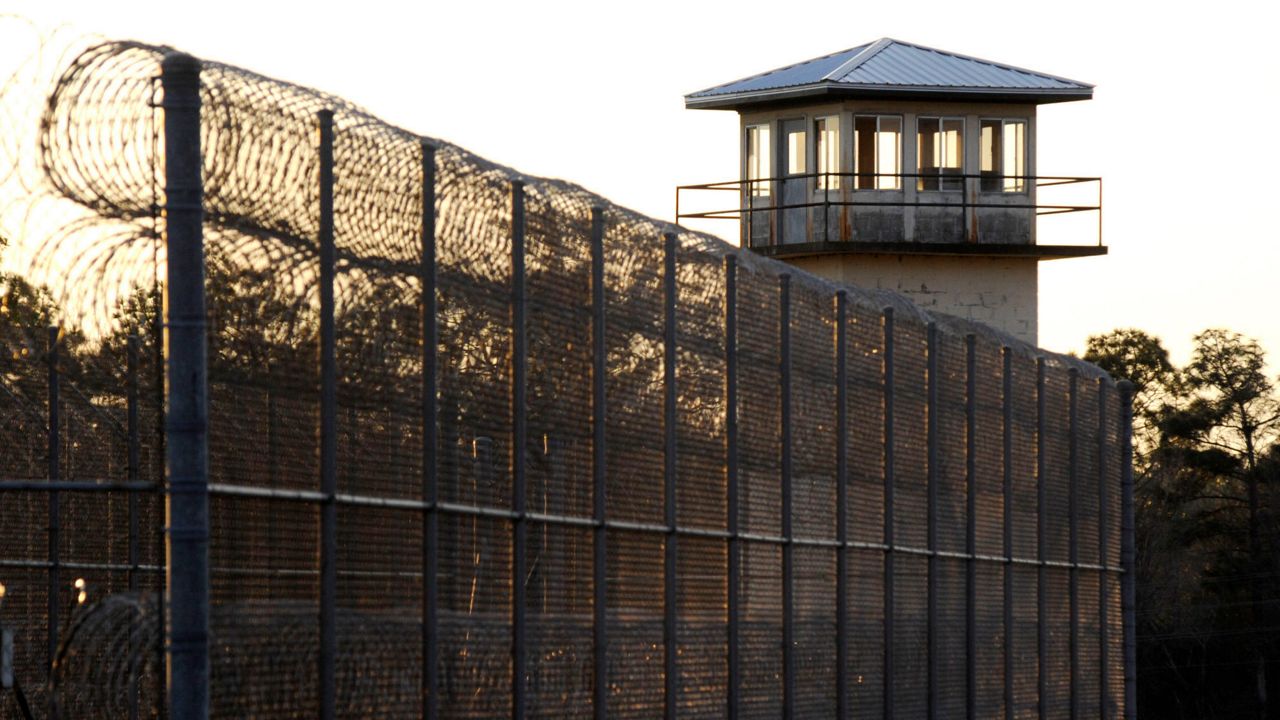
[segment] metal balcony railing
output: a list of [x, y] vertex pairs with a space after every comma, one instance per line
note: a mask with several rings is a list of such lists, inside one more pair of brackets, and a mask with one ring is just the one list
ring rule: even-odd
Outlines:
[[[933, 230], [906, 232], [888, 242], [953, 242], [995, 244], [1036, 244], [1038, 218], [1042, 216], [1085, 213], [1096, 214], [1096, 228], [1088, 242], [1080, 242], [1077, 235], [1068, 245], [1102, 247], [1102, 178], [1091, 177], [942, 173], [843, 173], [827, 172], [677, 186], [675, 221], [720, 219], [737, 220], [742, 224], [742, 242], [753, 247], [814, 242], [858, 242], [866, 239], [857, 229], [861, 221], [877, 214], [880, 218], [945, 219], [958, 230], [949, 233]], [[1002, 217], [1023, 216], [1026, 233], [1007, 233], [995, 241], [979, 230], [992, 225]], [[707, 202], [708, 194], [736, 193], [738, 203], [732, 208], [719, 201]]]

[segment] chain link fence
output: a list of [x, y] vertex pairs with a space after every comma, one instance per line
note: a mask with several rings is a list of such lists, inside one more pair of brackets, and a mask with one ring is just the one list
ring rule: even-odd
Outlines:
[[[6, 327], [0, 390], [0, 579], [6, 588], [0, 623], [14, 631], [14, 675], [36, 717], [243, 717], [266, 718], [397, 717], [1130, 717], [1124, 593], [1132, 524], [1127, 524], [1128, 396], [1094, 366], [1026, 346], [984, 326], [924, 312], [895, 294], [834, 285], [709, 237], [643, 217], [566, 182], [524, 176], [451, 145], [391, 127], [339, 98], [140, 43], [107, 42], [84, 49], [63, 66], [45, 104], [38, 134], [42, 187], [83, 215], [38, 240], [44, 269], [62, 302], [104, 322], [91, 339]], [[22, 717], [16, 692], [5, 690], [0, 715]]]

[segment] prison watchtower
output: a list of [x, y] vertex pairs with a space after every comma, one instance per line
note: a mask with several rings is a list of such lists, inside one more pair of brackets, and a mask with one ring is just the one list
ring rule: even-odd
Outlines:
[[[727, 218], [739, 220], [742, 245], [830, 279], [903, 292], [922, 306], [991, 324], [1033, 344], [1037, 341], [1038, 262], [1047, 260], [1101, 255], [1101, 179], [1038, 175], [1036, 155], [1036, 112], [1041, 104], [1091, 99], [1092, 85], [887, 38], [687, 95], [686, 108], [736, 110], [740, 117], [740, 179], [678, 188], [676, 219]], [[1081, 213], [1093, 216], [1057, 245], [1038, 242], [1042, 216]], [[714, 211], [690, 211], [708, 196], [718, 197]], [[738, 207], [725, 209], [726, 190], [737, 193]]]

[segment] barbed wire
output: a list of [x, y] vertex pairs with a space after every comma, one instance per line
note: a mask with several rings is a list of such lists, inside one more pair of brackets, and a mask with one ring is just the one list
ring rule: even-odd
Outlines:
[[[335, 235], [338, 251], [340, 303], [355, 304], [383, 282], [392, 282], [407, 294], [415, 292], [420, 252], [421, 135], [383, 122], [362, 108], [330, 94], [276, 80], [223, 63], [204, 61], [202, 80], [202, 133], [206, 219], [215, 232], [217, 252], [251, 267], [270, 267], [282, 286], [299, 288], [298, 299], [311, 304], [318, 225], [318, 149], [316, 112], [335, 112]], [[60, 297], [79, 300], [81, 315], [109, 325], [111, 310], [103, 300], [118, 300], [123, 292], [104, 292], [125, 277], [136, 285], [150, 276], [137, 267], [163, 261], [163, 249], [154, 247], [158, 208], [162, 203], [163, 141], [158, 82], [160, 60], [172, 48], [129, 41], [91, 42], [74, 42], [42, 42], [38, 56], [68, 56], [46, 95], [38, 125], [39, 175], [10, 153], [9, 173], [22, 166], [27, 193], [68, 199], [91, 212], [40, 238], [30, 238], [45, 261], [34, 263], [44, 274], [74, 277], [81, 290], [61, 289]], [[575, 228], [585, 233], [592, 206], [605, 207], [611, 234], [633, 237], [637, 246], [657, 247], [662, 231], [679, 231], [682, 245], [718, 258], [736, 250], [719, 239], [641, 216], [569, 182], [527, 176], [437, 139], [429, 139], [436, 148], [439, 246], [442, 266], [458, 266], [477, 279], [500, 283], [507, 277], [504, 224], [511, 181], [526, 183], [531, 231]], [[1034, 348], [985, 325], [924, 311], [894, 292], [846, 287], [853, 299], [876, 309], [888, 306], [923, 323], [932, 320], [958, 335], [974, 333], [1000, 345], [1078, 367], [1089, 376], [1099, 375], [1093, 366]], [[741, 261], [769, 273], [792, 272], [783, 265], [745, 253]], [[17, 127], [28, 123], [13, 110], [5, 121]], [[5, 100], [8, 107], [30, 107], [30, 99]], [[55, 268], [51, 258], [69, 258], [76, 263]], [[805, 275], [804, 282], [835, 289], [819, 279]], [[704, 301], [713, 302], [714, 288], [708, 284]]]
[[[210, 696], [222, 715], [309, 718], [316, 698], [315, 668], [320, 650], [315, 603], [278, 601], [268, 603], [238, 603], [214, 605], [210, 620], [212, 666]], [[155, 650], [163, 622], [158, 616], [155, 593], [114, 594], [78, 609], [60, 646], [53, 679], [58, 708], [66, 718], [128, 717], [131, 702], [142, 708], [158, 707], [154, 694], [157, 673], [163, 673], [163, 663]], [[340, 713], [353, 717], [385, 717], [414, 706], [420, 696], [419, 682], [421, 625], [418, 618], [371, 614], [345, 609], [338, 614]]]

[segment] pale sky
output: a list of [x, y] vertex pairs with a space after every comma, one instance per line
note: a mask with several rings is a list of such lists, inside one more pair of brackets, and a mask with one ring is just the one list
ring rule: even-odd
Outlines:
[[737, 175], [738, 133], [735, 112], [683, 110], [684, 93], [888, 36], [1096, 84], [1094, 100], [1041, 106], [1037, 164], [1041, 175], [1103, 176], [1107, 257], [1043, 262], [1040, 277], [1040, 342], [1047, 349], [1080, 352], [1088, 335], [1132, 325], [1160, 336], [1180, 363], [1187, 359], [1192, 334], [1205, 327], [1227, 327], [1260, 339], [1280, 369], [1280, 320], [1276, 316], [1280, 268], [1280, 220], [1272, 209], [1280, 179], [1280, 143], [1267, 128], [1280, 125], [1280, 61], [1275, 36], [1280, 14], [1277, 4], [1234, 0], [1211, 2], [859, 2], [611, 2], [285, 3], [231, 1], [212, 3], [47, 1], [42, 3], [6, 2], [0, 8], [46, 22], [69, 21], [85, 33], [155, 42], [346, 97], [393, 124], [450, 141], [529, 174], [562, 177], [648, 215], [671, 221], [675, 185], [733, 179]]

